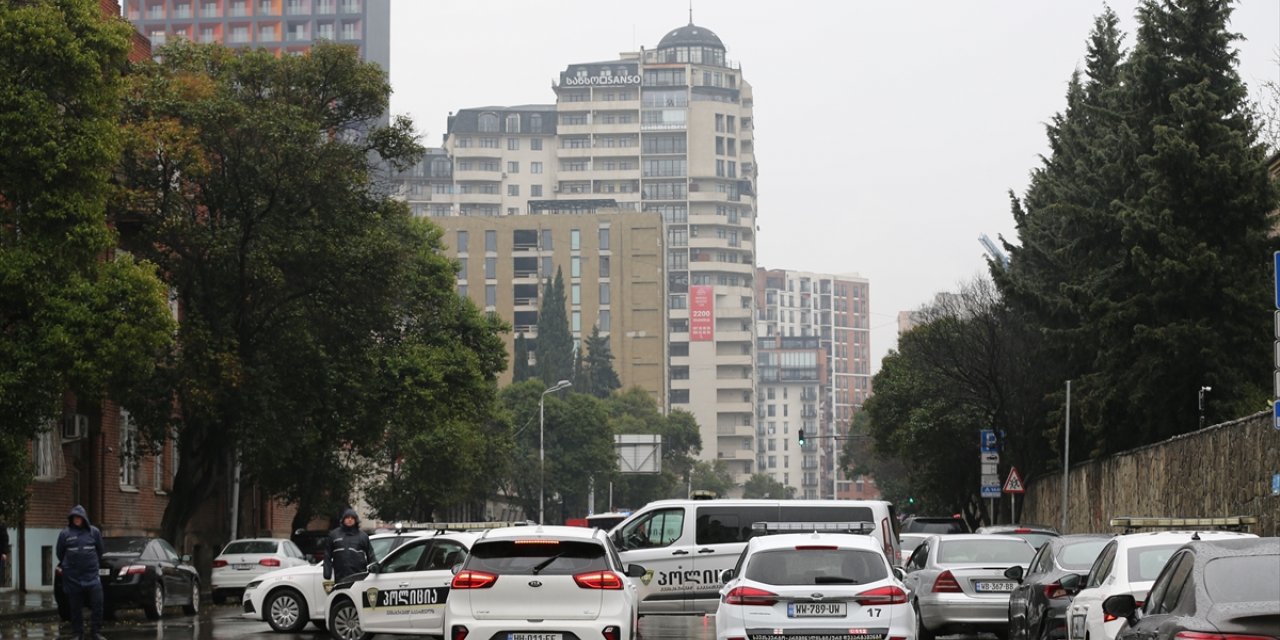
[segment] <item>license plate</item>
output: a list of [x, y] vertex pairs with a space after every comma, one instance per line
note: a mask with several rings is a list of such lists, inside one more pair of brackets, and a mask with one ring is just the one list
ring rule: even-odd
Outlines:
[[231, 566], [236, 570], [247, 570], [251, 569], [252, 565], [247, 563], [241, 564], [238, 563]]
[[1071, 636], [1074, 638], [1083, 638], [1085, 634], [1085, 616], [1079, 615], [1075, 616], [1072, 616], [1071, 631]]
[[975, 591], [983, 593], [1005, 593], [1013, 591], [1016, 587], [1017, 583], [1013, 582], [975, 582]]
[[111, 575], [112, 570], [108, 568], [100, 568], [99, 573], [100, 576], [107, 576]]
[[508, 640], [562, 640], [562, 634], [558, 633], [508, 633]]
[[806, 617], [843, 617], [847, 615], [847, 603], [841, 602], [833, 602], [829, 603], [788, 603], [788, 616], [793, 618]]

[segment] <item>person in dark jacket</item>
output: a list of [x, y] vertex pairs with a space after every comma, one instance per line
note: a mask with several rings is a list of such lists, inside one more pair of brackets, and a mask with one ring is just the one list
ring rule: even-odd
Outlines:
[[366, 571], [369, 564], [376, 560], [369, 536], [359, 529], [359, 519], [354, 509], [347, 508], [344, 512], [340, 521], [340, 526], [330, 532], [327, 542], [323, 570], [324, 581], [339, 580], [353, 574]]
[[103, 617], [103, 589], [99, 576], [100, 560], [104, 552], [102, 536], [98, 528], [92, 526], [83, 506], [77, 505], [69, 512], [68, 525], [58, 536], [56, 548], [56, 554], [62, 574], [62, 587], [67, 599], [74, 637], [82, 637], [84, 631], [83, 610], [87, 600], [92, 612], [91, 625], [92, 634], [88, 638], [99, 639]]
[[5, 579], [10, 550], [10, 540], [7, 525], [4, 521], [0, 520], [0, 586], [4, 586], [6, 583]]

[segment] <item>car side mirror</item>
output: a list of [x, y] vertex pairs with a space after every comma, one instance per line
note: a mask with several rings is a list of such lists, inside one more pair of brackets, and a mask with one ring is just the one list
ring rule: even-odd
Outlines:
[[1060, 586], [1069, 593], [1074, 594], [1078, 592], [1083, 585], [1083, 577], [1078, 574], [1065, 574], [1059, 581]]
[[369, 564], [367, 568], [369, 574], [376, 574], [380, 573], [381, 568], [378, 562], [374, 562]]
[[632, 578], [641, 578], [645, 576], [647, 572], [647, 569], [641, 565], [635, 564], [628, 564], [626, 567], [626, 576]]
[[453, 575], [457, 575], [462, 568], [462, 564], [458, 563], [453, 565], [450, 570]]
[[901, 567], [896, 566], [892, 568], [893, 574], [898, 581], [905, 580], [907, 575], [906, 571]]
[[180, 564], [188, 565], [191, 564], [192, 558], [190, 554], [185, 554], [180, 557]]
[[314, 565], [318, 564], [319, 563], [319, 559], [314, 556], [307, 556], [307, 560], [309, 564]]
[[720, 577], [722, 583], [727, 583], [735, 577], [735, 573], [734, 569], [728, 569], [721, 572]]
[[1103, 601], [1102, 606], [1104, 613], [1120, 618], [1127, 619], [1131, 624], [1135, 622], [1135, 616], [1137, 611], [1136, 600], [1132, 595], [1125, 594], [1112, 596]]
[[1022, 566], [1018, 565], [1014, 565], [1006, 569], [1003, 573], [1005, 577], [1020, 583], [1024, 576], [1024, 571]]

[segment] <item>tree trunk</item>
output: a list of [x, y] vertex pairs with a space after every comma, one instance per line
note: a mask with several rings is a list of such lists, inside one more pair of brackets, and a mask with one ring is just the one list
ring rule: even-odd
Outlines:
[[[211, 446], [206, 428], [201, 426], [188, 426], [179, 436], [179, 448], [178, 467], [161, 524], [164, 537], [179, 549], [185, 548], [185, 538], [187, 526], [192, 518], [208, 499], [218, 495], [219, 479], [225, 477], [224, 456], [220, 455], [220, 447]], [[221, 538], [226, 539], [226, 531], [222, 531]]]

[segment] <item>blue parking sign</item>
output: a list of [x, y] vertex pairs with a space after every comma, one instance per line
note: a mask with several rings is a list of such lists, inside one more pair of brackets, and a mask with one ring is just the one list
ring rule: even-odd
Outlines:
[[1274, 473], [1273, 476], [1271, 486], [1271, 492], [1273, 496], [1280, 496], [1280, 473]]
[[1277, 430], [1280, 430], [1280, 400], [1276, 400], [1273, 404], [1274, 426]]
[[[982, 453], [994, 453], [998, 452], [998, 448], [995, 430], [980, 430], [980, 445]], [[1280, 428], [1280, 407], [1277, 410], [1277, 428]]]

